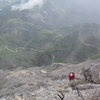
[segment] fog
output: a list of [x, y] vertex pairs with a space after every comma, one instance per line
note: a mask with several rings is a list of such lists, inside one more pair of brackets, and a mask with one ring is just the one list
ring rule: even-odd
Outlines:
[[[51, 3], [56, 7], [52, 9], [54, 9], [58, 7], [59, 5], [59, 9], [62, 9], [66, 11], [67, 12], [72, 12], [81, 14], [82, 12], [82, 16], [84, 14], [88, 16], [90, 16], [91, 13], [91, 17], [93, 14], [93, 17], [98, 18], [96, 17], [100, 17], [100, 0], [26, 0], [28, 1], [24, 0], [21, 0], [20, 3], [13, 5], [11, 7], [12, 10], [18, 10], [20, 11], [29, 9], [29, 10], [34, 8], [36, 6], [42, 7], [44, 3], [49, 2], [47, 3]], [[48, 5], [47, 8], [48, 10]]]
[[21, 4], [14, 5], [12, 6], [12, 10], [18, 10], [22, 11], [20, 10], [31, 9], [35, 7], [33, 6], [39, 6], [40, 8], [43, 4], [43, 0], [28, 0], [27, 2], [23, 2], [26, 0], [21, 0], [20, 3]]
[[[72, 7], [70, 8], [78, 7], [79, 9], [82, 8], [85, 10], [90, 11], [97, 11], [95, 12], [99, 11], [100, 7], [100, 0], [49, 0], [51, 1], [49, 2], [53, 2], [57, 4], [60, 3], [66, 6], [67, 7]], [[44, 2], [50, 1], [48, 0], [27, 0], [27, 3], [26, 0], [20, 0], [20, 3], [12, 6], [12, 9], [18, 10], [31, 9], [35, 6], [38, 5], [39, 6], [43, 5], [43, 1]]]

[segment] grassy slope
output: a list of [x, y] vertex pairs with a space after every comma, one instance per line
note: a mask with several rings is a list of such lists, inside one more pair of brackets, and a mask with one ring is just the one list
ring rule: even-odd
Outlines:
[[[70, 63], [76, 62], [80, 62], [85, 60], [92, 56], [98, 55], [100, 50], [97, 48], [100, 46], [99, 43], [100, 39], [98, 37], [100, 31], [97, 25], [82, 25], [81, 29], [80, 26], [71, 27], [64, 29], [46, 29], [45, 27], [41, 29], [42, 28], [34, 28], [36, 27], [35, 24], [25, 21], [19, 18], [12, 18], [8, 20], [7, 21], [7, 22], [2, 24], [0, 34], [0, 46], [3, 47], [1, 51], [0, 52], [0, 56], [16, 64], [16, 65], [25, 66], [32, 66], [33, 63], [30, 61], [33, 59], [37, 60], [39, 59], [35, 59], [34, 56], [36, 54], [42, 50], [43, 54], [45, 51], [47, 55], [47, 52], [52, 53], [50, 54], [54, 56], [54, 61], [57, 62], [72, 62]], [[18, 50], [16, 53], [16, 48], [20, 48], [18, 47], [24, 47], [19, 49]], [[26, 48], [33, 48], [36, 50], [31, 50]], [[10, 50], [7, 49], [6, 46], [7, 45]], [[99, 41], [93, 41], [97, 39]], [[96, 44], [98, 45], [95, 45]], [[15, 52], [12, 52], [13, 51]]]

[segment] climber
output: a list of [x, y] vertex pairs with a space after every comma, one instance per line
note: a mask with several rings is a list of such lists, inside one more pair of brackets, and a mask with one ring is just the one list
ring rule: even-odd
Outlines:
[[69, 85], [72, 89], [72, 90], [76, 90], [78, 94], [78, 96], [79, 96], [84, 100], [84, 98], [81, 93], [79, 89], [76, 85], [75, 81], [76, 77], [74, 72], [70, 72], [68, 76], [70, 82]]
[[70, 81], [75, 79], [76, 77], [74, 72], [70, 72], [68, 76], [68, 77]]
[[76, 77], [74, 72], [71, 72], [68, 74], [69, 82], [70, 80], [69, 85], [72, 89], [72, 90], [76, 90], [75, 79]]

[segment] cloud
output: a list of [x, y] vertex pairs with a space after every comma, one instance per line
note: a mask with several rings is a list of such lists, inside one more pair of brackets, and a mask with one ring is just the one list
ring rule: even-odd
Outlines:
[[19, 10], [19, 11], [35, 8], [33, 7], [37, 6], [41, 7], [43, 4], [43, 0], [28, 0], [28, 1], [23, 3], [21, 2], [20, 4], [14, 5], [10, 8], [13, 10]]

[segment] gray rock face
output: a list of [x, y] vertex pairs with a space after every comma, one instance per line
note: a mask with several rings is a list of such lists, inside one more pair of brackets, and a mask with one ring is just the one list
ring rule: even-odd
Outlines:
[[90, 69], [92, 76], [92, 80], [96, 83], [100, 83], [100, 65], [96, 65], [98, 66], [94, 66], [90, 68]]
[[92, 82], [98, 84], [100, 83], [100, 65], [91, 65], [91, 66], [87, 68], [84, 68], [83, 67], [82, 72], [84, 76], [87, 81]]
[[[84, 100], [100, 100], [100, 84], [94, 84], [97, 83], [99, 83], [99, 78], [98, 74], [100, 71], [99, 62], [98, 67], [96, 64], [96, 68], [93, 64], [93, 66], [90, 66], [91, 62], [86, 62], [88, 63], [83, 63], [74, 65], [70, 64], [52, 64], [51, 66], [45, 67], [39, 68], [41, 67], [36, 67], [24, 69], [18, 69], [11, 71], [10, 70], [4, 71], [5, 70], [0, 71], [0, 77], [1, 75], [0, 82], [2, 83], [2, 87], [0, 90], [0, 100], [78, 100], [82, 100], [82, 95], [84, 98]], [[85, 81], [81, 79], [79, 80], [77, 79], [73, 82], [75, 82], [75, 85], [79, 90], [81, 94], [81, 97], [79, 96], [77, 90], [72, 90], [70, 84], [72, 81], [70, 83], [66, 75], [68, 75], [69, 72], [73, 71], [76, 73], [76, 77], [82, 77], [82, 75], [80, 75], [80, 70], [81, 72], [82, 68], [84, 68], [83, 72], [84, 72], [88, 81], [90, 77], [90, 80], [96, 82], [93, 84], [89, 84], [91, 83]], [[62, 98], [62, 99], [59, 96], [59, 94]], [[85, 67], [89, 66], [88, 67], [88, 68]], [[96, 77], [97, 79], [94, 78]], [[64, 94], [64, 99], [63, 97]]]

